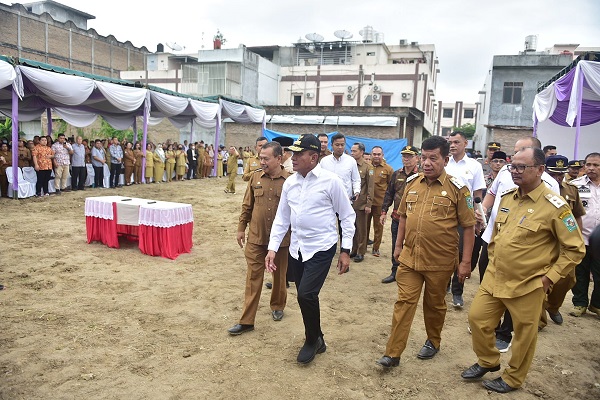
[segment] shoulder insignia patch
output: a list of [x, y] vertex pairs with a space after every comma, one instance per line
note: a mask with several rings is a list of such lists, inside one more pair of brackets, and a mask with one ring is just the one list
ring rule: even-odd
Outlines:
[[371, 169], [369, 169], [369, 175], [372, 176], [374, 175], [374, 171], [371, 167]]
[[450, 180], [458, 189], [460, 189], [464, 187], [464, 185], [460, 180], [455, 177], [451, 177]]
[[505, 196], [507, 194], [515, 192], [518, 188], [519, 187], [514, 187], [516, 188], [509, 189], [501, 193], [501, 197]]
[[547, 200], [557, 208], [559, 208], [566, 204], [566, 202], [559, 197], [555, 195], [549, 193], [544, 196]]
[[421, 175], [419, 174], [416, 174], [412, 175], [406, 179], [406, 181], [407, 183], [415, 179]]
[[571, 213], [572, 212], [563, 212], [559, 217], [562, 221], [570, 233], [577, 229], [577, 224], [574, 217]]

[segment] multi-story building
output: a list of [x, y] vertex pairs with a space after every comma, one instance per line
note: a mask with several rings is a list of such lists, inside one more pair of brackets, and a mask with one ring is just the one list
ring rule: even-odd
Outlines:
[[525, 50], [517, 55], [498, 55], [494, 56], [483, 86], [479, 93], [479, 112], [475, 137], [475, 148], [485, 154], [485, 147], [488, 141], [498, 141], [510, 154], [515, 143], [520, 137], [533, 135], [533, 102], [539, 86], [543, 84], [550, 78], [573, 61], [577, 45], [556, 45], [552, 48], [541, 52], [536, 52], [537, 37], [527, 36]]
[[471, 124], [476, 125], [479, 104], [464, 103], [461, 101], [457, 101], [454, 103], [445, 103], [439, 101], [438, 106], [438, 110], [436, 130], [436, 135], [441, 136], [449, 136], [454, 127], [460, 127], [466, 124]]

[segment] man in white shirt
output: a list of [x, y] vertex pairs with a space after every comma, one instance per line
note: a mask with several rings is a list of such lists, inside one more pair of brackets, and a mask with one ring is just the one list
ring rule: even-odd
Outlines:
[[[483, 171], [481, 164], [473, 158], [469, 158], [466, 153], [466, 149], [468, 141], [464, 133], [460, 131], [455, 131], [450, 134], [449, 140], [451, 156], [448, 163], [445, 168], [446, 172], [450, 175], [460, 179], [469, 190], [473, 199], [482, 197], [482, 192], [486, 187]], [[463, 296], [464, 284], [460, 282], [456, 271], [455, 271], [452, 278], [452, 283], [453, 305], [458, 308], [463, 307], [464, 303]], [[476, 235], [471, 258], [471, 271], [476, 267], [481, 245], [481, 241], [480, 232], [476, 230]], [[459, 248], [459, 259], [462, 260], [462, 247], [463, 231], [459, 228], [460, 241]]]
[[[338, 236], [336, 214], [338, 215], [342, 229], [341, 250], [337, 265], [338, 275], [348, 270], [350, 259], [349, 255], [355, 230], [354, 225], [355, 213], [341, 181], [337, 175], [322, 168], [318, 163], [320, 144], [316, 136], [310, 134], [301, 136], [288, 149], [294, 152], [292, 159], [293, 167], [296, 173], [287, 178], [283, 186], [276, 216], [272, 225], [265, 264], [267, 272], [274, 272], [277, 267], [274, 263], [276, 253], [285, 235], [291, 226], [291, 240], [289, 250], [288, 268], [292, 268], [297, 290], [298, 303], [302, 313], [305, 330], [305, 342], [298, 355], [297, 360], [300, 365], [310, 363], [317, 354], [325, 352], [326, 347], [320, 322], [319, 294], [330, 268], [337, 246]], [[356, 162], [351, 159], [356, 167]]]
[[326, 170], [333, 172], [341, 178], [348, 198], [358, 197], [361, 189], [361, 180], [356, 162], [354, 158], [344, 152], [346, 146], [345, 135], [338, 133], [331, 137], [332, 143], [333, 153], [323, 158], [320, 162], [321, 167]]

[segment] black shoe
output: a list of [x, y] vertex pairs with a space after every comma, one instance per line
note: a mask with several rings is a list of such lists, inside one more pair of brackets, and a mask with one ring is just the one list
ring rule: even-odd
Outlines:
[[232, 327], [233, 328], [228, 329], [229, 334], [232, 335], [240, 335], [246, 332], [254, 330], [254, 325], [249, 325], [237, 324]]
[[55, 190], [55, 195], [61, 195], [61, 191], [59, 190]]
[[283, 310], [274, 310], [276, 311], [272, 311], [272, 317], [274, 321], [281, 321], [284, 315], [284, 314]]
[[428, 338], [425, 343], [419, 352], [417, 356], [420, 359], [430, 359], [434, 357], [439, 351], [439, 348], [435, 348], [431, 341]]
[[352, 253], [348, 255], [351, 257], [349, 258], [355, 258], [357, 254], [358, 253]]
[[286, 288], [290, 288], [290, 283], [286, 281]]
[[297, 362], [301, 364], [307, 364], [311, 362], [315, 358], [316, 354], [320, 354], [326, 351], [326, 345], [322, 337], [319, 337], [316, 343], [312, 344], [305, 343], [301, 349], [297, 357]]
[[511, 387], [500, 377], [499, 377], [493, 380], [484, 380], [483, 383], [484, 387], [485, 387], [490, 390], [500, 393], [507, 393], [516, 389]]
[[354, 258], [354, 262], [362, 262], [364, 259], [364, 255], [357, 254]]
[[391, 283], [396, 281], [396, 278], [394, 274], [391, 274], [391, 275], [381, 280], [383, 281], [380, 282], [387, 284], [387, 283]]
[[484, 376], [486, 373], [498, 371], [500, 369], [500, 365], [494, 367], [488, 368], [483, 367], [476, 363], [461, 373], [461, 377], [464, 379], [478, 379]]
[[373, 245], [374, 243], [374, 241], [369, 239], [368, 241], [368, 245]]
[[384, 356], [377, 360], [376, 363], [377, 364], [385, 368], [389, 368], [398, 366], [400, 361], [400, 357], [394, 357]]
[[563, 318], [559, 311], [555, 314], [552, 313], [548, 311], [548, 313], [550, 317], [553, 322], [559, 325], [562, 325], [563, 321]]
[[272, 284], [271, 282], [267, 282], [265, 285], [266, 288], [268, 289], [272, 289]]

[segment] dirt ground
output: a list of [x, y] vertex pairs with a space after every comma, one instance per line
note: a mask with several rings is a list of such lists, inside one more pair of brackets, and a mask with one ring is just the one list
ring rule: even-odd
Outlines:
[[[225, 179], [210, 179], [112, 189], [90, 189], [42, 199], [0, 200], [0, 283], [6, 287], [0, 293], [0, 399], [274, 399], [469, 399], [492, 398], [527, 399], [600, 399], [600, 320], [589, 315], [579, 318], [569, 316], [570, 294], [563, 307], [564, 325], [551, 323], [539, 336], [535, 359], [523, 388], [506, 396], [487, 392], [479, 382], [462, 382], [460, 372], [476, 361], [467, 329], [467, 312], [477, 286], [477, 273], [465, 287], [465, 310], [448, 309], [440, 353], [433, 360], [423, 361], [415, 357], [426, 338], [420, 304], [400, 366], [385, 372], [374, 363], [383, 353], [389, 333], [396, 286], [379, 283], [389, 272], [389, 258], [367, 255], [363, 264], [352, 263], [350, 273], [338, 277], [333, 267], [321, 293], [322, 324], [328, 348], [308, 366], [297, 366], [296, 357], [303, 340], [303, 326], [293, 287], [290, 291], [283, 321], [273, 322], [268, 304], [268, 290], [264, 289], [256, 320], [256, 330], [234, 338], [225, 331], [237, 322], [241, 313], [246, 267], [243, 254], [235, 239], [244, 183], [238, 178], [238, 195], [224, 194]], [[193, 250], [174, 261], [141, 254], [136, 243], [122, 240], [122, 249], [111, 249], [99, 243], [86, 244], [84, 197], [115, 194], [193, 204], [195, 222]], [[387, 255], [391, 248], [389, 228], [387, 224], [381, 251]], [[502, 367], [507, 366], [511, 351], [502, 356]]]

